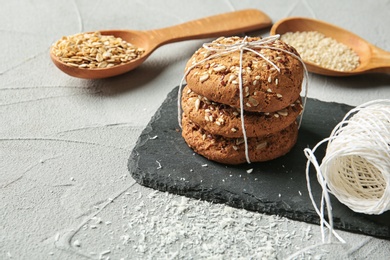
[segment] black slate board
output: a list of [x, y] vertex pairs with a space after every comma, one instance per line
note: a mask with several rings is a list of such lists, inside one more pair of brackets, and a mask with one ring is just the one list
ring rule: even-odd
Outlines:
[[[320, 141], [329, 136], [331, 131], [336, 125], [352, 107], [342, 104], [324, 102], [308, 98], [297, 144], [290, 153], [278, 159], [263, 163], [244, 164], [236, 166], [228, 166], [210, 161], [192, 151], [182, 139], [177, 120], [177, 96], [178, 86], [172, 91], [141, 134], [129, 159], [128, 168], [132, 176], [139, 184], [159, 190], [218, 203], [223, 203], [235, 207], [268, 214], [273, 214], [286, 217], [295, 220], [318, 224], [320, 219], [316, 214], [308, 194], [305, 174], [306, 158], [303, 153], [303, 149], [307, 147], [311, 148]], [[331, 197], [335, 228], [382, 238], [390, 239], [390, 211], [374, 216], [356, 213], [338, 201], [335, 197]], [[318, 204], [321, 197], [321, 189], [316, 179], [314, 170], [311, 170], [311, 184], [314, 197]], [[316, 154], [316, 158], [323, 158], [326, 146], [322, 146]], [[247, 173], [247, 169], [254, 169], [251, 174]]]

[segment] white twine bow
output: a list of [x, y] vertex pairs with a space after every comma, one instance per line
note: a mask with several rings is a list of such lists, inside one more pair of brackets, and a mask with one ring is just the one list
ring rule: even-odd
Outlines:
[[248, 36], [244, 37], [242, 41], [232, 44], [223, 44], [214, 42], [210, 43], [204, 43], [203, 48], [215, 53], [194, 64], [187, 69], [179, 85], [178, 98], [178, 119], [180, 127], [182, 126], [181, 121], [181, 116], [182, 112], [181, 107], [181, 101], [182, 89], [184, 84], [185, 78], [193, 68], [214, 58], [227, 55], [234, 52], [239, 51], [240, 55], [239, 72], [238, 78], [239, 78], [240, 107], [240, 113], [242, 130], [245, 148], [245, 155], [247, 163], [250, 164], [251, 162], [249, 157], [247, 137], [244, 121], [244, 106], [242, 74], [243, 64], [242, 65], [243, 55], [245, 51], [251, 52], [260, 57], [276, 69], [280, 74], [280, 68], [273, 62], [258, 51], [256, 50], [269, 49], [282, 52], [290, 55], [300, 61], [304, 69], [305, 87], [305, 92], [303, 106], [303, 110], [300, 118], [299, 125], [300, 126], [304, 109], [306, 103], [308, 87], [308, 72], [302, 59], [297, 55], [289, 51], [277, 47], [269, 46], [268, 44], [272, 43], [279, 39], [281, 35], [274, 35], [254, 41], [248, 42]]

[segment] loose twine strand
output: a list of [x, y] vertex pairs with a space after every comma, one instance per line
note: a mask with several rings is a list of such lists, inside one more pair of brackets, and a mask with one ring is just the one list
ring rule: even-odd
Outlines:
[[[312, 149], [307, 148], [303, 150], [308, 160], [306, 166], [307, 187], [311, 201], [320, 220], [322, 239], [325, 243], [325, 226], [340, 242], [346, 243], [333, 229], [333, 223], [332, 208], [329, 193], [333, 194], [338, 200], [356, 212], [368, 214], [380, 214], [390, 209], [390, 99], [382, 99], [365, 103], [349, 111], [338, 125], [334, 128], [329, 137], [321, 141]], [[322, 194], [320, 206], [318, 207], [312, 195], [309, 172], [311, 163], [314, 167], [317, 179], [322, 189]], [[316, 149], [328, 142], [325, 156], [320, 166], [315, 155]], [[325, 218], [325, 206], [327, 210], [329, 223]], [[332, 236], [328, 235], [327, 243], [331, 243]]]
[[268, 49], [282, 52], [290, 55], [300, 61], [304, 69], [305, 90], [304, 94], [303, 109], [300, 118], [298, 127], [300, 127], [306, 102], [308, 89], [308, 72], [306, 66], [301, 58], [297, 55], [289, 51], [280, 48], [267, 45], [274, 42], [280, 38], [280, 35], [275, 35], [266, 37], [256, 41], [248, 42], [248, 36], [244, 37], [241, 41], [234, 44], [223, 44], [214, 42], [202, 44], [204, 48], [215, 53], [189, 67], [182, 78], [179, 86], [178, 95], [178, 118], [179, 126], [182, 127], [181, 119], [182, 111], [181, 102], [182, 90], [185, 79], [189, 72], [197, 66], [204, 63], [209, 60], [219, 57], [228, 55], [231, 53], [239, 51], [240, 55], [239, 72], [239, 83], [240, 105], [240, 114], [242, 131], [245, 148], [245, 155], [247, 163], [250, 164], [251, 162], [249, 157], [248, 144], [244, 120], [243, 87], [242, 72], [243, 66], [242, 61], [244, 52], [246, 51], [254, 53], [272, 66], [280, 73], [280, 68], [273, 62], [258, 51], [255, 50]]

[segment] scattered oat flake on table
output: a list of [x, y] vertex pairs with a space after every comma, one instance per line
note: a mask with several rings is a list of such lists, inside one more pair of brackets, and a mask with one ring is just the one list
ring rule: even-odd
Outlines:
[[161, 163], [160, 162], [156, 160], [156, 162], [158, 165], [157, 169], [161, 169], [162, 167]]
[[81, 246], [81, 244], [79, 240], [75, 240], [73, 243], [74, 246], [79, 247]]
[[[217, 258], [222, 255], [230, 259], [237, 259], [243, 256], [250, 256], [255, 259], [278, 259], [282, 256], [279, 251], [280, 247], [287, 248], [291, 246], [294, 235], [281, 218], [276, 216], [262, 216], [261, 214], [233, 208], [222, 204], [212, 204], [211, 202], [194, 200], [186, 197], [177, 197], [167, 193], [163, 194], [154, 191], [152, 196], [144, 196], [146, 205], [150, 205], [154, 210], [148, 211], [146, 206], [132, 215], [130, 210], [122, 219], [128, 221], [128, 225], [123, 225], [123, 233], [117, 234], [122, 248], [134, 249], [134, 258], [169, 258], [173, 255], [180, 259], [188, 259], [195, 255], [202, 259]], [[270, 234], [270, 230], [277, 230], [275, 237]], [[301, 235], [306, 236], [306, 229]]]
[[109, 250], [107, 250], [100, 253], [100, 255], [101, 257], [110, 253], [112, 252]]

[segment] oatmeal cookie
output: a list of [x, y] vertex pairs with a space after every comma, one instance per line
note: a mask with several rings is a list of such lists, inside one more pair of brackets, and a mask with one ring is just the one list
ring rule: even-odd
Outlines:
[[[183, 111], [190, 120], [211, 134], [221, 135], [225, 137], [234, 138], [244, 137], [243, 136], [240, 110], [238, 108], [208, 100], [208, 99], [194, 92], [187, 86], [183, 89], [182, 98], [182, 105]], [[281, 110], [273, 112], [252, 112], [244, 111], [244, 123], [247, 137], [258, 137], [280, 131], [293, 123], [302, 111], [301, 97], [294, 102]]]
[[[257, 54], [249, 51], [244, 51], [242, 61], [243, 102], [245, 111], [264, 112], [274, 112], [283, 109], [296, 101], [299, 97], [302, 88], [303, 76], [303, 67], [300, 61], [291, 55], [278, 50], [268, 49], [269, 48], [277, 48], [285, 50], [299, 56], [294, 48], [279, 40], [277, 40], [271, 43], [265, 44], [263, 48], [254, 49], [259, 53], [278, 67], [280, 72], [271, 64]], [[239, 73], [240, 63], [240, 53], [238, 50], [225, 55], [218, 55], [211, 59], [205, 60], [215, 54], [216, 50], [210, 50], [202, 47], [195, 52], [186, 65], [186, 71], [191, 68], [189, 72], [186, 76], [186, 81], [189, 87], [195, 92], [213, 101], [239, 108], [240, 106]], [[232, 37], [226, 38], [222, 37], [212, 42], [218, 44], [231, 45], [243, 41], [243, 38], [237, 37]], [[249, 37], [245, 41], [252, 42], [261, 39], [256, 37]]]
[[[183, 114], [182, 127], [182, 135], [189, 147], [193, 149], [197, 153], [205, 157], [210, 160], [225, 164], [233, 164], [231, 165], [246, 163], [244, 138], [226, 138], [218, 135], [214, 135], [209, 133], [192, 122]], [[260, 137], [247, 138], [249, 157], [251, 162], [260, 162], [274, 159], [284, 155], [294, 146], [297, 140], [298, 129], [296, 121], [291, 124], [291, 125], [277, 133], [267, 135]]]

